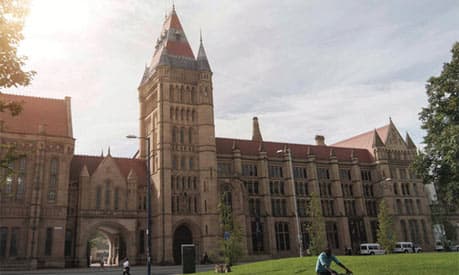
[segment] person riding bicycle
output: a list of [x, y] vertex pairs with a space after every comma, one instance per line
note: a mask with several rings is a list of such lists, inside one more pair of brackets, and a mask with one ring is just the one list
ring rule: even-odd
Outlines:
[[333, 275], [338, 274], [338, 273], [330, 268], [332, 261], [336, 263], [336, 264], [344, 269], [345, 269], [348, 274], [352, 274], [352, 271], [350, 270], [339, 261], [336, 256], [332, 255], [332, 252], [330, 248], [326, 248], [318, 257], [316, 265], [316, 269], [317, 275]]

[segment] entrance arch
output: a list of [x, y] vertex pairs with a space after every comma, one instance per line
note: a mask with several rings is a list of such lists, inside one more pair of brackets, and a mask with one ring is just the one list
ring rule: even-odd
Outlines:
[[192, 232], [187, 226], [183, 225], [180, 225], [175, 231], [173, 237], [173, 251], [174, 263], [177, 264], [181, 264], [182, 260], [181, 255], [181, 245], [184, 244], [191, 244], [193, 243], [193, 239]]
[[[102, 258], [104, 261], [104, 265], [113, 266], [117, 266], [125, 258], [129, 256], [134, 256], [133, 252], [136, 251], [135, 246], [132, 240], [132, 235], [123, 225], [116, 222], [108, 222], [88, 223], [85, 228], [81, 228], [80, 243], [78, 251], [80, 266], [85, 266], [90, 267], [92, 263], [95, 266], [99, 266]], [[108, 248], [100, 249], [94, 249], [94, 239], [102, 236], [108, 244]], [[128, 244], [133, 244], [133, 246], [128, 246]]]

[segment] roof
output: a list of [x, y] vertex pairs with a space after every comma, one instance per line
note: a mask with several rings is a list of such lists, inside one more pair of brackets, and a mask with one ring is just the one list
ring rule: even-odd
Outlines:
[[361, 148], [369, 150], [371, 153], [373, 150], [373, 141], [375, 138], [375, 131], [381, 139], [384, 144], [386, 143], [388, 134], [390, 128], [390, 124], [389, 124], [374, 130], [369, 131], [347, 139], [333, 144], [333, 146], [341, 147], [354, 148]]
[[[81, 172], [84, 166], [86, 166], [90, 175], [94, 173], [99, 165], [106, 157], [100, 156], [74, 155], [74, 156], [71, 162], [70, 173], [70, 180], [78, 180]], [[139, 159], [124, 158], [110, 157], [114, 159], [122, 175], [127, 178], [132, 168], [136, 174], [140, 184], [142, 185], [146, 184], [146, 164], [145, 160]]]
[[22, 103], [23, 110], [19, 115], [13, 116], [8, 112], [0, 112], [0, 121], [3, 121], [3, 132], [27, 134], [39, 134], [39, 128], [44, 130], [45, 135], [50, 136], [73, 137], [71, 120], [70, 97], [65, 97], [65, 99], [44, 98], [0, 93], [0, 101], [7, 102], [13, 101]]
[[306, 159], [309, 154], [314, 155], [319, 160], [329, 160], [331, 153], [334, 153], [338, 161], [350, 161], [353, 154], [361, 162], [373, 162], [374, 160], [369, 151], [365, 149], [355, 148], [345, 148], [333, 146], [298, 144], [264, 141], [261, 142], [257, 141], [226, 138], [216, 138], [216, 142], [217, 154], [232, 154], [234, 145], [240, 150], [242, 155], [258, 156], [260, 151], [260, 146], [263, 151], [267, 153], [268, 157], [275, 157], [280, 155], [276, 151], [284, 149], [285, 146], [290, 149], [292, 153], [292, 158], [297, 159]]

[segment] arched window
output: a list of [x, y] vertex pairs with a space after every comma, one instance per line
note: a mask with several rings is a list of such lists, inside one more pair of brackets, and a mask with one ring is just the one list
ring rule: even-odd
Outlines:
[[191, 110], [187, 109], [186, 114], [186, 121], [189, 121], [190, 119], [190, 111]]

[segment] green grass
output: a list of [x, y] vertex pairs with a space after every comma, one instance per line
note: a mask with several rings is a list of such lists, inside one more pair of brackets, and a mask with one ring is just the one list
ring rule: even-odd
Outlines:
[[[352, 270], [354, 275], [362, 275], [366, 274], [371, 275], [422, 275], [445, 274], [451, 275], [455, 274], [459, 274], [459, 253], [452, 252], [450, 253], [432, 253], [410, 254], [396, 254], [373, 256], [338, 256], [339, 260], [350, 269]], [[236, 275], [243, 274], [248, 274], [252, 275], [261, 274], [265, 275], [278, 274], [292, 275], [299, 274], [315, 274], [316, 257], [309, 256], [301, 258], [291, 258], [271, 260], [233, 266], [232, 274]], [[333, 263], [332, 268], [339, 272], [345, 272], [340, 267]], [[214, 271], [210, 271], [197, 274], [215, 274]]]

